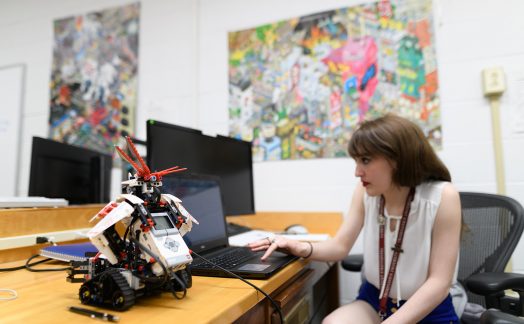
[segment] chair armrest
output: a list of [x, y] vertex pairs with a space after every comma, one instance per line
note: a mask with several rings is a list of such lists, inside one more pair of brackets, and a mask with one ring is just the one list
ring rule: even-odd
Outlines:
[[361, 271], [363, 263], [363, 254], [352, 254], [354, 255], [349, 255], [342, 260], [341, 263], [342, 268], [349, 271], [357, 272]]
[[486, 311], [481, 315], [480, 320], [480, 324], [508, 324], [512, 323], [517, 324], [524, 324], [524, 319], [516, 316], [493, 309], [491, 309]]
[[481, 295], [491, 295], [509, 289], [520, 291], [524, 291], [524, 275], [515, 273], [502, 273], [487, 272], [483, 273], [480, 273], [473, 275], [466, 279], [466, 287], [472, 292]]

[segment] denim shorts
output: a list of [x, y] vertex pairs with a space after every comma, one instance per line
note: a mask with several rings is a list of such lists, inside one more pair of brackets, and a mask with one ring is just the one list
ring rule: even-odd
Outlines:
[[[427, 324], [438, 323], [460, 323], [453, 306], [451, 297], [449, 293], [445, 300], [423, 319], [419, 323]], [[379, 290], [374, 286], [365, 280], [359, 289], [359, 293], [356, 299], [364, 301], [368, 303], [378, 312], [379, 308]], [[400, 306], [397, 306], [397, 302], [393, 303], [392, 299], [388, 297], [386, 311], [387, 317], [391, 316], [394, 311], [396, 311], [397, 307], [401, 307], [406, 301], [402, 299], [399, 303]]]

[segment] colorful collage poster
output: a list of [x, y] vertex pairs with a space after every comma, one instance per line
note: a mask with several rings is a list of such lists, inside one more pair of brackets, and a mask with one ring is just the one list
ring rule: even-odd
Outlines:
[[384, 0], [378, 2], [314, 14], [229, 33], [229, 132], [232, 137], [253, 141], [254, 161], [345, 157], [347, 143], [356, 126], [363, 121], [391, 112], [408, 118], [420, 126], [436, 149], [440, 148], [442, 139], [435, 42], [431, 0]]
[[134, 131], [134, 123], [137, 98], [137, 79], [140, 5], [136, 3], [120, 7], [67, 18], [54, 21], [54, 41], [52, 71], [50, 86], [50, 138], [58, 141], [89, 148], [106, 153], [114, 153], [113, 145], [117, 144], [122, 135], [132, 135]]

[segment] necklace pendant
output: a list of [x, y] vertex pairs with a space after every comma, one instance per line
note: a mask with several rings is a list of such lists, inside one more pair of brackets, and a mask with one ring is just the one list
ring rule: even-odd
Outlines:
[[378, 217], [378, 221], [379, 225], [384, 225], [386, 222], [386, 217], [382, 215], [379, 215]]

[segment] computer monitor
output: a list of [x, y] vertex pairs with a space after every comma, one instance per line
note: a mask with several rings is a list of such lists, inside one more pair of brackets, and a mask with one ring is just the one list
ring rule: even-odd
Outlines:
[[[152, 120], [147, 120], [147, 158], [148, 164], [152, 170], [162, 170], [177, 165], [189, 169], [183, 173], [190, 173], [205, 174], [219, 177], [224, 203], [225, 214], [229, 216], [234, 215], [255, 214], [253, 179], [252, 147], [250, 142], [235, 139], [224, 136], [208, 136], [197, 130]], [[169, 176], [178, 176], [174, 174]]]
[[112, 160], [112, 156], [107, 154], [39, 137], [33, 137], [29, 189], [28, 196], [41, 196], [51, 198], [63, 198], [68, 200], [70, 204], [104, 203], [110, 201], [110, 191]]

